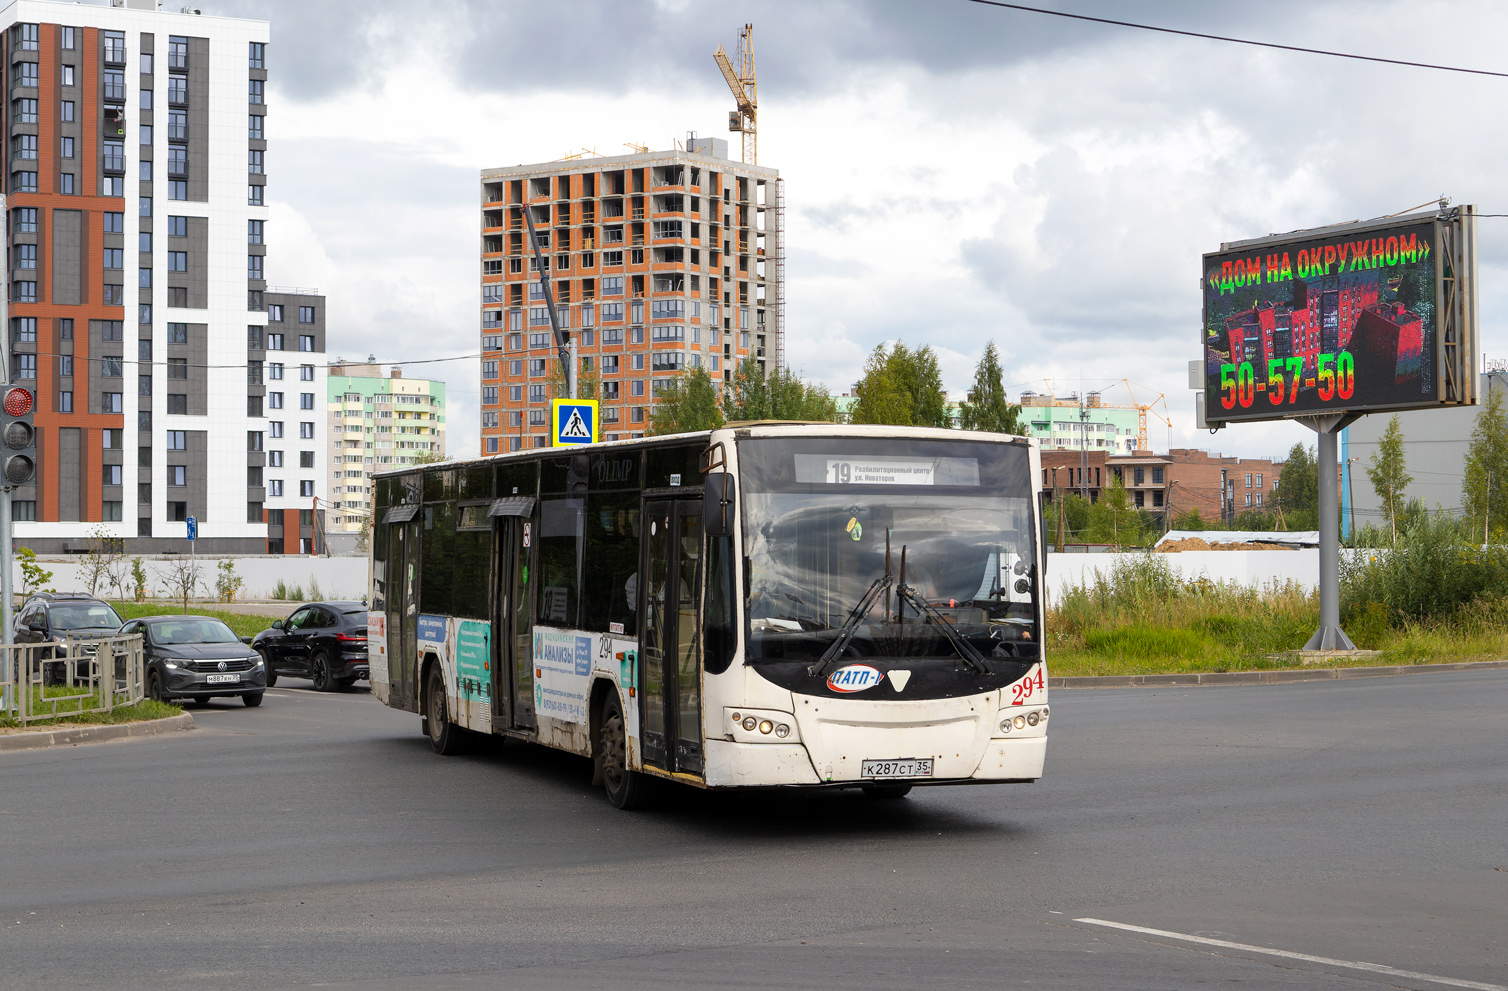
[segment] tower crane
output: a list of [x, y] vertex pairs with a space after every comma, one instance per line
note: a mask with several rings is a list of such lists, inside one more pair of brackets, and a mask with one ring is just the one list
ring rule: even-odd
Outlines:
[[714, 58], [722, 72], [736, 102], [737, 109], [729, 113], [729, 131], [742, 133], [742, 160], [749, 164], [757, 164], [757, 87], [754, 52], [752, 37], [753, 25], [746, 22], [740, 33], [736, 54], [738, 65], [737, 70], [722, 45], [718, 45]]

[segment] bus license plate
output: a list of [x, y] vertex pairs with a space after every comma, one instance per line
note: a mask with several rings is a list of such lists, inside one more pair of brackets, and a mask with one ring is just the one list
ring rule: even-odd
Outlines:
[[864, 760], [861, 769], [861, 777], [867, 779], [931, 777], [933, 773], [933, 758], [916, 759]]
[[206, 676], [206, 682], [211, 684], [218, 683], [235, 683], [240, 681], [240, 674], [210, 674]]

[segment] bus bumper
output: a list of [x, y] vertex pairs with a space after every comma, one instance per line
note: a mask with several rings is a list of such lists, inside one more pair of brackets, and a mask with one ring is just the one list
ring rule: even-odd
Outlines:
[[717, 788], [804, 785], [820, 785], [805, 747], [800, 744], [746, 744], [713, 739], [706, 741], [704, 780], [708, 787]]

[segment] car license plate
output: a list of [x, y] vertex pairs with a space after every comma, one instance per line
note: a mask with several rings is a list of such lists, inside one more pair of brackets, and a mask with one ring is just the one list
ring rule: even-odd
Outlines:
[[862, 762], [861, 777], [868, 779], [930, 777], [933, 773], [933, 758], [918, 759], [866, 760]]
[[224, 673], [220, 674], [208, 674], [205, 681], [212, 684], [219, 683], [235, 683], [240, 681], [240, 674], [236, 673]]

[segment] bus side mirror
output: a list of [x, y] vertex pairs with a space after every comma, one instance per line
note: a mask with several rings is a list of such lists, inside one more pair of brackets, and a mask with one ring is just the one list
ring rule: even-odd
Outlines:
[[731, 476], [726, 472], [714, 472], [705, 476], [704, 498], [702, 518], [704, 532], [709, 536], [718, 537], [728, 536], [732, 533], [734, 513], [734, 486]]

